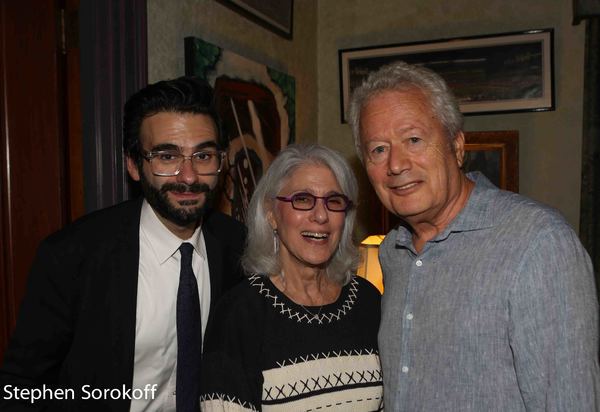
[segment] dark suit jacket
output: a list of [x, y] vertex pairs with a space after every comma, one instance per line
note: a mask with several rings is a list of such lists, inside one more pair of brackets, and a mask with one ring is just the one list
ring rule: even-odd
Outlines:
[[[96, 388], [131, 388], [133, 377], [139, 249], [139, 226], [142, 200], [123, 203], [88, 215], [44, 240], [40, 245], [29, 276], [27, 291], [21, 307], [16, 328], [5, 355], [0, 375], [0, 385], [10, 384], [19, 387], [45, 384], [49, 387], [68, 387], [76, 390], [76, 399], [85, 394], [78, 391], [86, 384]], [[239, 260], [245, 241], [244, 226], [228, 216], [213, 211], [205, 215], [202, 232], [206, 243], [211, 285], [211, 311], [221, 294], [235, 284], [242, 277]], [[78, 410], [127, 411], [131, 401], [96, 401], [75, 399], [75, 401], [50, 403], [50, 410]], [[8, 396], [0, 386], [0, 410], [21, 410], [24, 406], [4, 406], [1, 401]], [[43, 405], [39, 400], [34, 406]]]

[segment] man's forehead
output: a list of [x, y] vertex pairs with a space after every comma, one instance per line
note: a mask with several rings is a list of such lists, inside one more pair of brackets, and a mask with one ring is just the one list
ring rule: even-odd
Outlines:
[[160, 111], [146, 116], [142, 121], [141, 126], [158, 126], [173, 127], [181, 124], [192, 125], [204, 125], [214, 128], [216, 127], [215, 122], [211, 115], [203, 113], [175, 112], [176, 111]]
[[396, 132], [418, 128], [427, 128], [436, 123], [441, 126], [440, 122], [434, 114], [429, 101], [421, 91], [415, 90], [403, 90], [399, 91], [393, 90], [377, 94], [367, 101], [361, 112], [361, 121], [360, 125], [363, 130], [365, 126], [372, 127], [391, 127]]
[[217, 135], [217, 131], [215, 123], [211, 116], [205, 114], [187, 113], [165, 112], [160, 112], [145, 118], [142, 122], [140, 130], [140, 139], [152, 144], [173, 142], [176, 146], [180, 141], [185, 140], [189, 145], [194, 146], [206, 141], [211, 141], [216, 142]]
[[361, 114], [374, 108], [374, 106], [379, 106], [379, 109], [384, 110], [389, 110], [400, 105], [407, 107], [413, 107], [430, 112], [432, 109], [430, 101], [424, 91], [416, 87], [412, 87], [410, 88], [394, 88], [382, 90], [376, 93], [366, 100], [362, 107]]

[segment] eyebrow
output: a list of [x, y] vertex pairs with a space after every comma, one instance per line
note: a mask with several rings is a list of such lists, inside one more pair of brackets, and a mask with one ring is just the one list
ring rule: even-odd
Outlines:
[[400, 134], [413, 133], [427, 134], [425, 128], [421, 126], [408, 126], [410, 127], [405, 127], [397, 129], [396, 132]]
[[[301, 190], [294, 191], [289, 195], [287, 196], [293, 196], [291, 195], [306, 193], [310, 194], [314, 196], [320, 196], [313, 193], [312, 189], [299, 189]], [[334, 195], [345, 195], [344, 193], [333, 190], [330, 191], [325, 193], [322, 197], [325, 196], [323, 197]]]
[[[163, 143], [152, 147], [151, 151], [160, 151], [173, 150], [177, 151], [182, 152], [182, 148], [174, 144], [168, 143]], [[195, 151], [200, 151], [207, 148], [217, 148], [217, 145], [215, 141], [207, 141], [201, 143], [197, 145], [192, 149]]]

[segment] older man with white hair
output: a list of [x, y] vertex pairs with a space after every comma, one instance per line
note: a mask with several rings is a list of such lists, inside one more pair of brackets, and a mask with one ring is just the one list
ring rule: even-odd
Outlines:
[[598, 357], [598, 304], [591, 262], [574, 232], [557, 211], [514, 193], [499, 190], [480, 173], [462, 173], [465, 139], [462, 130], [462, 116], [454, 97], [441, 77], [427, 69], [398, 62], [383, 67], [371, 75], [352, 95], [349, 116], [357, 148], [371, 182], [384, 206], [404, 222], [388, 234], [379, 251], [385, 281], [379, 342], [384, 378], [385, 409], [396, 411], [598, 411], [600, 401]]

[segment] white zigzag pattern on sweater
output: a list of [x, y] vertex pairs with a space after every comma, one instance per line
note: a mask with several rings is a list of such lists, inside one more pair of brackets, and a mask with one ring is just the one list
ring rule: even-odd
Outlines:
[[352, 350], [346, 350], [322, 352], [315, 354], [311, 354], [304, 356], [297, 357], [292, 359], [288, 359], [281, 362], [276, 362], [279, 367], [283, 367], [313, 360], [325, 359], [330, 358], [338, 358], [344, 356], [353, 356], [370, 355], [374, 354], [378, 355], [378, 351], [374, 349], [356, 349]]
[[350, 280], [348, 296], [340, 308], [333, 312], [317, 314], [311, 316], [305, 313], [294, 310], [289, 307], [276, 296], [271, 293], [269, 288], [265, 284], [266, 276], [254, 274], [249, 277], [251, 286], [259, 288], [259, 293], [272, 301], [272, 306], [278, 310], [280, 314], [288, 316], [289, 319], [298, 321], [298, 323], [305, 322], [309, 324], [313, 323], [324, 324], [339, 320], [351, 310], [355, 302], [358, 288], [358, 282], [354, 277]]

